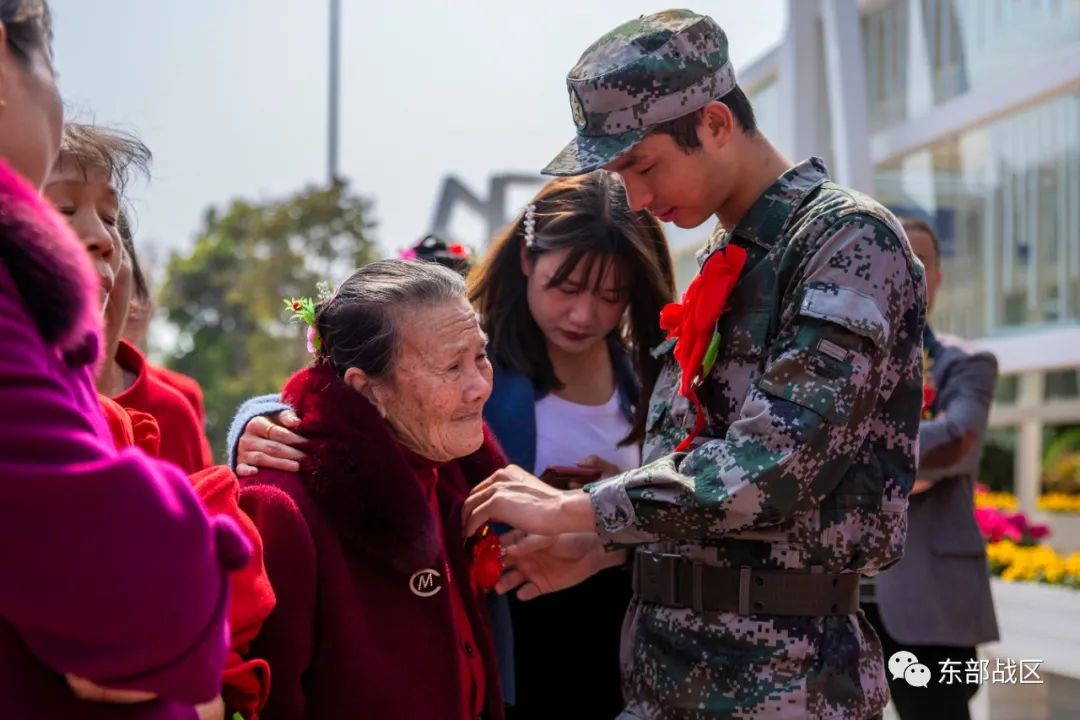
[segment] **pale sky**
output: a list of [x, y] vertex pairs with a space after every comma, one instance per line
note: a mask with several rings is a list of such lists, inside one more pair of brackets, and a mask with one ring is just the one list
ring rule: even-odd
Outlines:
[[[170, 249], [190, 247], [209, 205], [225, 206], [232, 198], [261, 199], [285, 195], [326, 177], [327, 0], [52, 0], [59, 83], [71, 117], [124, 127], [139, 134], [155, 154], [152, 182], [132, 190], [139, 244], [150, 263], [161, 264]], [[375, 200], [376, 239], [387, 254], [416, 241], [428, 228], [443, 176], [454, 173], [478, 193], [485, 194], [489, 174], [509, 171], [536, 172], [574, 135], [564, 77], [588, 44], [621, 22], [668, 6], [622, 0], [455, 0], [342, 0], [341, 140], [340, 169], [357, 191]], [[779, 41], [786, 21], [786, 0], [707, 0], [690, 7], [712, 15], [727, 31], [736, 73]], [[451, 230], [463, 241], [477, 245], [480, 222], [456, 215]], [[529, 194], [511, 196], [522, 204]]]

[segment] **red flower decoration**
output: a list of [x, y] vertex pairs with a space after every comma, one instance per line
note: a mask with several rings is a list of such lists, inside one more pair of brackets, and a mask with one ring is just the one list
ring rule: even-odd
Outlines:
[[455, 258], [467, 259], [471, 253], [461, 244], [452, 244], [447, 247], [449, 253]]
[[[692, 431], [676, 448], [677, 453], [686, 450], [705, 425], [704, 412], [695, 389], [710, 369], [718, 339], [716, 324], [740, 275], [746, 260], [746, 251], [739, 246], [729, 245], [709, 257], [684, 294], [681, 303], [670, 303], [663, 308], [660, 315], [660, 327], [668, 332], [668, 339], [675, 338], [674, 356], [682, 371], [679, 393], [692, 402], [696, 411], [695, 425]], [[714, 349], [711, 357], [707, 357], [711, 345]]]
[[928, 420], [933, 418], [933, 408], [937, 395], [937, 390], [932, 381], [924, 382], [922, 394], [922, 414], [921, 416], [923, 420]]
[[923, 364], [923, 380], [922, 397], [921, 420], [931, 420], [934, 416], [934, 405], [936, 401], [938, 392], [933, 377], [933, 359], [927, 349], [924, 349]]
[[292, 310], [295, 312], [300, 312], [302, 309], [302, 303], [297, 300], [293, 300], [291, 304]]
[[502, 548], [496, 535], [491, 529], [490, 524], [485, 524], [475, 539], [475, 543], [472, 548], [472, 555], [470, 567], [470, 579], [473, 591], [478, 594], [492, 590], [503, 573], [504, 567], [502, 557]]

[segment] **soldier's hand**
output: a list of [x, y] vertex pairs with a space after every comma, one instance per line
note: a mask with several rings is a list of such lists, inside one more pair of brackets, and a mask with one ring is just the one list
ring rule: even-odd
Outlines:
[[275, 469], [291, 472], [299, 472], [299, 461], [306, 455], [296, 447], [305, 444], [306, 439], [290, 430], [299, 426], [300, 420], [296, 414], [289, 409], [275, 415], [254, 417], [246, 426], [238, 442], [236, 474], [241, 477], [255, 475], [259, 468]]
[[606, 552], [598, 536], [592, 533], [572, 533], [555, 536], [529, 535], [516, 530], [499, 538], [505, 550], [504, 562], [507, 569], [496, 586], [498, 593], [504, 594], [517, 588], [517, 598], [527, 600], [576, 585], [602, 569], [621, 564], [626, 560], [626, 550]]
[[511, 465], [496, 472], [475, 487], [463, 506], [462, 517], [466, 537], [473, 536], [487, 521], [499, 521], [524, 532], [542, 535], [556, 535], [569, 532], [589, 532], [595, 529], [595, 512], [588, 494], [580, 490], [558, 490], [517, 466]]

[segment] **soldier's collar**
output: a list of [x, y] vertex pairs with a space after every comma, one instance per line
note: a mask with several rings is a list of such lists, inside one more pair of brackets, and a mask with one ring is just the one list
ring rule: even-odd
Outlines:
[[[807, 195], [829, 179], [827, 168], [819, 157], [811, 157], [785, 172], [756, 200], [736, 226], [728, 235], [753, 242], [768, 250], [786, 230], [794, 214]], [[718, 229], [710, 243], [714, 241], [727, 240]]]

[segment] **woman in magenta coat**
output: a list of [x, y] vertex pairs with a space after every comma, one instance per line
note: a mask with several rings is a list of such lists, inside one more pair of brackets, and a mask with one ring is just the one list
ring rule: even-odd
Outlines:
[[[94, 273], [83, 250], [62, 221], [37, 195], [58, 150], [63, 114], [51, 64], [49, 12], [44, 0], [0, 0], [0, 409], [0, 666], [0, 717], [24, 720], [63, 718], [195, 718], [193, 706], [218, 695], [226, 646], [225, 621], [228, 599], [228, 571], [243, 566], [250, 550], [231, 522], [208, 519], [184, 474], [173, 466], [149, 459], [138, 450], [116, 451], [98, 405], [92, 375], [100, 350], [100, 312], [113, 279], [108, 271]], [[100, 686], [147, 691], [153, 699], [128, 704], [98, 703], [78, 698], [65, 676], [78, 676]]]

